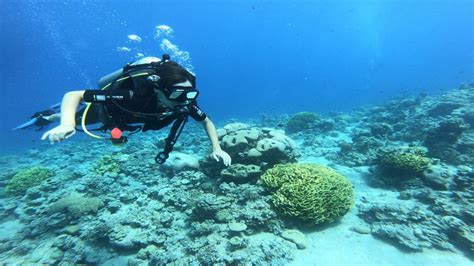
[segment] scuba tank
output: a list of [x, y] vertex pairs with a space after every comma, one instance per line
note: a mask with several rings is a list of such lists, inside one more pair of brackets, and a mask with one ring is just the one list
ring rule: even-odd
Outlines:
[[[100, 89], [114, 81], [123, 74], [124, 74], [124, 68], [121, 68], [109, 74], [102, 77], [98, 82], [98, 88]], [[140, 65], [149, 64], [153, 62], [158, 62], [162, 61], [159, 58], [155, 57], [145, 57], [128, 65], [132, 66], [136, 66]]]
[[[119, 83], [126, 79], [130, 78], [132, 76], [123, 77], [128, 74], [131, 67], [137, 67], [137, 75], [147, 74], [145, 73], [141, 73], [140, 68], [142, 65], [145, 70], [147, 65], [154, 63], [159, 63], [163, 61], [156, 57], [145, 57], [132, 63], [129, 63], [125, 66], [110, 73], [104, 76], [98, 81], [98, 85], [99, 91], [104, 91], [113, 88], [114, 83]], [[87, 130], [86, 123], [86, 119], [87, 115], [92, 103], [89, 102], [84, 110], [81, 120], [81, 126], [83, 131], [88, 135], [94, 138], [99, 139], [103, 139], [104, 137], [97, 135], [93, 134]], [[104, 100], [106, 99], [106, 96], [99, 95], [99, 93], [95, 93], [98, 95], [93, 95], [93, 98], [100, 98]], [[164, 61], [169, 60], [169, 56], [163, 55]]]

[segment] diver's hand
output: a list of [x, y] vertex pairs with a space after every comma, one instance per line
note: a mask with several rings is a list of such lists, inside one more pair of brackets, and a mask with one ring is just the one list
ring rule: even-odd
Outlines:
[[212, 152], [210, 156], [216, 160], [217, 161], [219, 161], [219, 159], [223, 159], [222, 160], [225, 166], [227, 166], [231, 165], [231, 159], [230, 155], [226, 152], [222, 150], [216, 150]]
[[75, 127], [74, 126], [60, 125], [43, 134], [41, 140], [44, 140], [49, 139], [50, 143], [53, 144], [64, 140], [72, 136], [76, 133]]

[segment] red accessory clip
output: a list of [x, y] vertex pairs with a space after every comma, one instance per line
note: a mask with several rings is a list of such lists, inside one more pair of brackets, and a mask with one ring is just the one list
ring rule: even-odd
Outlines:
[[120, 139], [122, 137], [122, 133], [123, 133], [119, 128], [115, 128], [111, 130], [111, 135], [113, 139]]

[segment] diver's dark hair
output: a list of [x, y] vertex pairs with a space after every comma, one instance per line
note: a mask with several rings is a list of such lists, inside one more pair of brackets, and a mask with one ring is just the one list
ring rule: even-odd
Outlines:
[[162, 63], [160, 67], [157, 69], [156, 73], [160, 78], [158, 84], [160, 88], [168, 88], [177, 83], [184, 82], [188, 80], [192, 85], [193, 88], [196, 88], [196, 81], [194, 76], [188, 71], [175, 62], [171, 61], [167, 61]]

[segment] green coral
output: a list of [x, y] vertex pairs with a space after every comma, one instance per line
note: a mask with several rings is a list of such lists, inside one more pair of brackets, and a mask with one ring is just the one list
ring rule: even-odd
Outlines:
[[99, 159], [96, 164], [94, 170], [94, 172], [100, 175], [102, 175], [106, 173], [118, 173], [121, 171], [121, 167], [118, 161], [113, 158], [116, 158], [110, 155], [105, 155]]
[[331, 222], [348, 212], [351, 208], [354, 202], [354, 192], [351, 184], [346, 178], [330, 168], [315, 164], [295, 164], [283, 164], [277, 165], [265, 172], [261, 177], [262, 183], [271, 190], [273, 194], [272, 200], [277, 209], [287, 216], [296, 218], [305, 222], [316, 224], [327, 222]]
[[34, 167], [32, 168], [23, 170], [17, 173], [12, 177], [7, 185], [5, 190], [7, 194], [12, 195], [21, 195], [25, 193], [25, 191], [32, 187], [36, 186], [40, 184], [45, 180], [55, 175], [53, 171], [47, 168], [39, 167]]
[[99, 208], [103, 207], [103, 202], [99, 198], [95, 197], [86, 197], [82, 194], [77, 193], [73, 193], [60, 199], [50, 206], [49, 213], [65, 212], [74, 217], [80, 217], [86, 214], [92, 213], [96, 213]]
[[423, 171], [430, 166], [430, 160], [422, 149], [414, 147], [409, 148], [396, 150], [395, 151], [381, 152], [378, 155], [379, 167], [380, 165], [385, 173], [392, 174], [419, 174]]
[[297, 113], [291, 117], [289, 119], [286, 126], [286, 132], [290, 133], [294, 133], [303, 131], [309, 129], [313, 123], [317, 121], [319, 117], [317, 114], [309, 112], [300, 112], [298, 113]]

